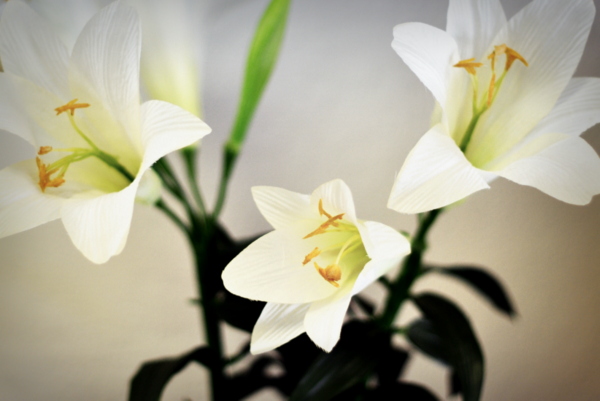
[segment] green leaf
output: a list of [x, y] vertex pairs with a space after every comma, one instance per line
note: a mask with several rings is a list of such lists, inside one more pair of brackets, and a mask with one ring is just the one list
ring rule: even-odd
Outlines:
[[[479, 401], [484, 377], [484, 357], [478, 341], [467, 318], [460, 309], [447, 299], [433, 294], [426, 293], [412, 298], [425, 317], [431, 323], [428, 327], [421, 323], [419, 328], [423, 334], [432, 334], [431, 338], [423, 340], [426, 336], [422, 335], [421, 341], [414, 342], [415, 330], [409, 338], [417, 347], [426, 343], [436, 347], [425, 347], [422, 351], [437, 359], [444, 360], [453, 368], [463, 394], [463, 401]], [[425, 328], [429, 328], [431, 333], [426, 333]]]
[[186, 354], [177, 357], [155, 360], [144, 363], [132, 379], [130, 384], [129, 401], [159, 401], [162, 393], [171, 378], [185, 368], [192, 361], [198, 362], [209, 367], [213, 365], [215, 357], [210, 349], [206, 347], [199, 347]]
[[470, 286], [486, 298], [496, 308], [510, 317], [514, 317], [516, 313], [515, 309], [506, 292], [499, 280], [489, 273], [479, 267], [461, 266], [447, 268], [436, 268], [434, 271], [459, 279]]
[[289, 401], [295, 401], [308, 400], [312, 401], [329, 400], [336, 395], [353, 386], [365, 381], [374, 370], [390, 346], [390, 336], [368, 322], [353, 321], [347, 324], [342, 331], [341, 339], [331, 353], [323, 353], [319, 356], [308, 370], [289, 399]]
[[437, 331], [432, 322], [427, 319], [422, 318], [414, 321], [410, 324], [407, 332], [407, 336], [411, 343], [421, 350], [423, 352], [433, 358], [446, 365], [450, 365], [449, 357], [445, 347], [443, 339]]
[[245, 134], [277, 59], [284, 33], [290, 4], [290, 0], [272, 0], [262, 17], [255, 34], [248, 56], [243, 87], [235, 124], [226, 147], [237, 155], [244, 140]]
[[437, 397], [424, 387], [418, 384], [401, 382], [397, 382], [395, 383], [391, 383], [377, 388], [368, 392], [365, 401], [371, 401], [398, 400], [405, 401], [439, 401]]

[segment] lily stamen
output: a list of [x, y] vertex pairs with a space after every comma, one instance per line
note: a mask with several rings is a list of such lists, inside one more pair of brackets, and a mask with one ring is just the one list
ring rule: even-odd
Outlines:
[[44, 155], [49, 153], [53, 150], [52, 146], [41, 146], [38, 152], [38, 155]]
[[325, 215], [328, 219], [323, 223], [315, 230], [303, 237], [303, 239], [306, 239], [316, 235], [325, 233], [330, 226], [339, 227], [339, 223], [336, 221], [342, 219], [345, 213], [342, 213], [335, 216], [331, 215], [325, 211], [322, 204], [322, 200], [319, 200], [319, 211], [320, 215]]
[[462, 60], [452, 66], [459, 68], [464, 68], [468, 73], [472, 75], [476, 75], [476, 68], [483, 66], [483, 63], [478, 62], [474, 62], [475, 58], [469, 58], [471, 59]]
[[314, 263], [315, 268], [324, 279], [335, 287], [339, 288], [340, 284], [337, 281], [341, 280], [342, 274], [340, 265], [334, 264], [329, 265], [325, 268], [321, 268], [315, 261]]
[[320, 251], [318, 247], [315, 247], [310, 253], [306, 255], [304, 260], [302, 264], [305, 265], [309, 263], [309, 262], [320, 254], [321, 254], [321, 249]]
[[55, 110], [57, 114], [56, 113], [57, 116], [64, 112], [70, 112], [70, 115], [73, 116], [75, 111], [75, 109], [81, 108], [85, 108], [90, 107], [90, 104], [86, 103], [75, 103], [79, 100], [77, 99], [73, 99], [64, 105], [58, 107], [53, 110]]

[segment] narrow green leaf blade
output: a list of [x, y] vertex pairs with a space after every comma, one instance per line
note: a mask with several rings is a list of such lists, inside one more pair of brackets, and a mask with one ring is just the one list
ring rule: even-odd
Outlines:
[[437, 331], [433, 322], [428, 319], [421, 318], [416, 320], [411, 323], [408, 329], [407, 334], [409, 341], [424, 353], [437, 360], [444, 365], [450, 365], [449, 355], [446, 350], [446, 345], [443, 339]]
[[213, 357], [212, 352], [206, 347], [201, 347], [195, 349], [188, 353], [177, 357], [155, 360], [144, 363], [132, 379], [130, 384], [129, 401], [159, 401], [163, 391], [170, 379], [186, 367], [190, 362], [195, 361], [203, 364], [207, 366], [211, 366]]
[[454, 267], [434, 269], [436, 271], [460, 280], [470, 286], [483, 296], [494, 306], [499, 310], [512, 318], [516, 315], [516, 311], [509, 297], [507, 292], [502, 285], [499, 280], [488, 272], [478, 267], [464, 266], [458, 266]]
[[227, 146], [233, 153], [237, 154], [243, 142], [249, 124], [276, 62], [285, 30], [290, 3], [290, 0], [272, 0], [262, 17], [255, 34], [248, 56], [243, 87], [235, 124]]
[[438, 401], [440, 400], [426, 388], [418, 384], [401, 382], [396, 382], [381, 386], [367, 393], [366, 401], [400, 400], [403, 401]]
[[464, 401], [479, 401], [483, 384], [484, 374], [484, 356], [478, 341], [467, 318], [460, 309], [447, 299], [433, 294], [426, 293], [413, 298], [414, 302], [424, 315], [432, 324], [431, 329], [439, 336], [445, 357], [453, 368], [462, 390]]

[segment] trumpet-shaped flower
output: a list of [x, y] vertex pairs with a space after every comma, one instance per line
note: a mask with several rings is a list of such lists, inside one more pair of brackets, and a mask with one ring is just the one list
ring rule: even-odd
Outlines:
[[60, 218], [74, 244], [87, 258], [96, 263], [102, 263], [121, 251], [128, 235], [136, 193], [145, 191], [142, 187], [153, 163], [170, 152], [193, 143], [210, 132], [210, 128], [196, 117], [180, 108], [162, 101], [150, 101], [140, 105], [139, 96], [140, 25], [135, 11], [119, 1], [103, 9], [89, 21], [77, 40], [71, 55], [52, 30], [26, 5], [16, 0], [12, 0], [5, 6], [0, 24], [0, 55], [5, 70], [0, 75], [0, 128], [19, 136], [33, 145], [37, 153], [35, 159], [20, 162], [0, 171], [0, 237], [11, 235]]
[[421, 23], [400, 24], [394, 28], [393, 48], [432, 93], [436, 101], [432, 127], [420, 140], [409, 154], [396, 180], [388, 203], [389, 207], [403, 213], [416, 213], [446, 206], [488, 186], [490, 181], [500, 176], [520, 184], [534, 187], [562, 201], [574, 204], [587, 204], [600, 190], [600, 160], [597, 154], [579, 135], [587, 129], [600, 121], [600, 78], [571, 78], [583, 52], [593, 19], [595, 10], [592, 0], [534, 0], [507, 22], [499, 0], [450, 0], [446, 32]]
[[242, 297], [268, 302], [253, 329], [250, 352], [257, 353], [274, 349], [304, 332], [321, 348], [329, 352], [338, 341], [345, 314], [351, 297], [393, 268], [411, 250], [408, 241], [392, 228], [376, 222], [357, 220], [350, 189], [339, 179], [319, 186], [310, 196], [272, 187], [253, 187], [253, 197], [260, 211], [275, 230], [259, 238], [233, 259], [223, 272], [224, 285], [231, 292]]

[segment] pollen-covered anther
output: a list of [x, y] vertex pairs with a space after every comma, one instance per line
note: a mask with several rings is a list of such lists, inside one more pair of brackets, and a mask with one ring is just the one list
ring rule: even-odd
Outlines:
[[317, 229], [303, 237], [303, 239], [306, 239], [319, 234], [325, 233], [330, 226], [337, 227], [340, 225], [335, 221], [343, 219], [344, 213], [328, 218], [328, 220], [321, 224]]
[[304, 265], [308, 264], [311, 260], [318, 256], [321, 252], [321, 250], [317, 247], [315, 247], [310, 253], [306, 255], [304, 259], [303, 264]]
[[44, 155], [49, 153], [53, 150], [52, 146], [41, 146], [37, 154], [40, 155]]
[[494, 51], [487, 57], [492, 60], [492, 69], [494, 68], [495, 62], [495, 58], [500, 55], [505, 54], [506, 56], [505, 71], [508, 71], [516, 60], [520, 61], [526, 66], [528, 66], [528, 63], [524, 57], [515, 50], [509, 47], [505, 44], [501, 44], [503, 45], [494, 46]]
[[314, 263], [315, 268], [323, 278], [331, 284], [336, 287], [340, 286], [337, 281], [341, 280], [342, 274], [341, 267], [337, 264], [333, 264], [329, 265], [325, 268], [321, 268], [315, 261]]
[[52, 187], [56, 188], [62, 185], [65, 181], [62, 174], [52, 179], [51, 175], [55, 173], [59, 170], [57, 168], [53, 168], [48, 170], [48, 166], [44, 164], [40, 158], [36, 156], [36, 162], [38, 169], [39, 182], [38, 183], [42, 192], [45, 192], [45, 188]]
[[64, 105], [58, 107], [53, 110], [55, 110], [57, 114], [56, 113], [57, 116], [64, 112], [70, 112], [71, 116], [73, 116], [75, 111], [75, 109], [81, 108], [85, 108], [90, 107], [90, 104], [86, 103], [77, 103], [78, 99], [73, 99]]
[[483, 66], [483, 64], [479, 62], [475, 62], [475, 58], [469, 58], [471, 59], [462, 60], [455, 64], [454, 67], [460, 68], [464, 68], [468, 73], [472, 75], [476, 75], [476, 68]]

